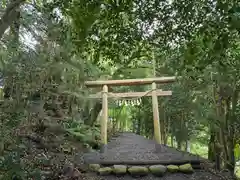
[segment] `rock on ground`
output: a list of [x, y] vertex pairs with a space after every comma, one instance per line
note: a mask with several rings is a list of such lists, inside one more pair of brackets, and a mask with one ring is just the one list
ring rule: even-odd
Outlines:
[[127, 172], [127, 166], [123, 165], [114, 165], [113, 168], [113, 173], [117, 175], [125, 175]]
[[162, 165], [152, 165], [154, 166], [150, 166], [149, 169], [152, 174], [156, 176], [162, 176], [166, 173], [167, 169], [167, 167]]
[[147, 167], [141, 166], [133, 166], [128, 168], [128, 172], [133, 176], [143, 176], [148, 175], [149, 171]]

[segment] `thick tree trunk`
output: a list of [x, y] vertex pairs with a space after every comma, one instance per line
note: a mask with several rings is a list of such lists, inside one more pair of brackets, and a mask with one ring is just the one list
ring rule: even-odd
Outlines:
[[2, 38], [5, 32], [16, 20], [19, 16], [19, 8], [22, 3], [26, 1], [24, 0], [14, 0], [10, 2], [7, 7], [5, 11], [0, 20], [0, 39]]

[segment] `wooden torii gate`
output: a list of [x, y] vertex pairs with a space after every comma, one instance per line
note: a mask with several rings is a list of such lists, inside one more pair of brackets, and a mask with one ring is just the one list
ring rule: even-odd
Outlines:
[[[123, 98], [147, 96], [152, 96], [152, 101], [154, 128], [154, 136], [155, 140], [159, 143], [161, 143], [161, 135], [160, 128], [159, 115], [158, 100], [157, 96], [170, 96], [172, 95], [172, 91], [163, 91], [159, 89], [156, 88], [156, 84], [160, 84], [171, 83], [175, 81], [177, 77], [157, 77], [155, 78], [133, 79], [118, 80], [86, 81], [85, 83], [86, 87], [90, 88], [97, 87], [102, 87], [102, 92], [96, 94], [90, 95], [90, 98], [102, 98], [102, 107], [101, 128], [101, 143], [103, 144], [107, 144], [107, 133], [108, 111], [108, 98]], [[107, 89], [111, 86], [123, 86], [144, 85], [150, 85], [148, 84], [152, 84], [152, 90], [151, 90], [147, 92], [138, 92], [116, 93], [109, 93]]]

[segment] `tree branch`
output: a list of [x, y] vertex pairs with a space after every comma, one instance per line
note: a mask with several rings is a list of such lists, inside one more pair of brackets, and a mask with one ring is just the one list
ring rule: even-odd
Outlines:
[[7, 7], [5, 11], [0, 20], [0, 39], [2, 39], [2, 37], [7, 29], [11, 26], [11, 25], [16, 19], [18, 15], [18, 8], [20, 7], [21, 3], [25, 2], [25, 0], [14, 0], [10, 2]]

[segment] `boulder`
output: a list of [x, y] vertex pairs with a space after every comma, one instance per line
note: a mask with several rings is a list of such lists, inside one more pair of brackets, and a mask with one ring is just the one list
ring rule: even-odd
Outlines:
[[149, 171], [147, 167], [141, 166], [133, 166], [128, 168], [128, 172], [133, 176], [143, 176], [147, 175]]
[[89, 170], [94, 172], [98, 172], [99, 168], [100, 170], [100, 165], [98, 164], [89, 164]]
[[168, 171], [172, 173], [177, 172], [178, 172], [179, 168], [178, 166], [174, 165], [168, 165], [167, 168]]
[[149, 167], [150, 172], [154, 175], [157, 176], [163, 176], [166, 171], [167, 171], [167, 167], [162, 165], [153, 165]]
[[100, 168], [98, 171], [98, 174], [103, 176], [106, 175], [110, 175], [112, 172], [112, 168], [110, 167], [102, 167], [104, 168]]
[[194, 171], [191, 165], [192, 164], [183, 164], [185, 165], [180, 165], [179, 167], [179, 171], [185, 173], [193, 173]]
[[127, 166], [123, 165], [114, 165], [113, 168], [113, 173], [117, 175], [125, 175], [127, 172]]

